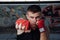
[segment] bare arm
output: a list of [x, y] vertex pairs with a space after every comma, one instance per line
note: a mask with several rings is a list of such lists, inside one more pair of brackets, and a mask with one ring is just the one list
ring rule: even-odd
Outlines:
[[48, 40], [48, 38], [46, 32], [41, 32], [40, 35], [40, 40]]

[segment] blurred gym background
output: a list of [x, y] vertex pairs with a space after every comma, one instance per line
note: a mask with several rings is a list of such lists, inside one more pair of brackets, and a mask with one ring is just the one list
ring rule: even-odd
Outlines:
[[[21, 4], [17, 5], [14, 5], [10, 4], [12, 5], [7, 4], [9, 5], [4, 5], [0, 4], [0, 40], [16, 40], [16, 35], [15, 22], [18, 18], [23, 17], [24, 19], [27, 8], [29, 5], [25, 4], [27, 5], [19, 5]], [[45, 26], [47, 26], [50, 32], [50, 40], [60, 40], [60, 2], [59, 4], [57, 3], [49, 4], [45, 3], [47, 4], [39, 4], [42, 10], [42, 18], [44, 18], [45, 22]]]

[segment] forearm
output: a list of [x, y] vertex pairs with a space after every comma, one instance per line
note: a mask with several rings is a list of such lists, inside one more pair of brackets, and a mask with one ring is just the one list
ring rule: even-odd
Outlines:
[[46, 32], [42, 32], [40, 36], [40, 40], [48, 40], [48, 38]]

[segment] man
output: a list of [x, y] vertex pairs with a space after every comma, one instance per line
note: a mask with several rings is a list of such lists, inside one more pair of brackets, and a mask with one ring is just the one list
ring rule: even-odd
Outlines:
[[48, 40], [46, 33], [46, 31], [44, 25], [44, 21], [45, 20], [41, 19], [41, 7], [40, 9], [39, 5], [32, 5], [28, 7], [26, 15], [26, 19], [21, 18], [16, 21], [16, 25], [17, 35], [17, 40]]

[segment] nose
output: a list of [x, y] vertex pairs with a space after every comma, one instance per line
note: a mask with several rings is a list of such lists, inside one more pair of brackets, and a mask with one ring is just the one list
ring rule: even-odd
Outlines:
[[33, 22], [36, 23], [37, 21], [36, 17], [35, 19], [34, 17]]

